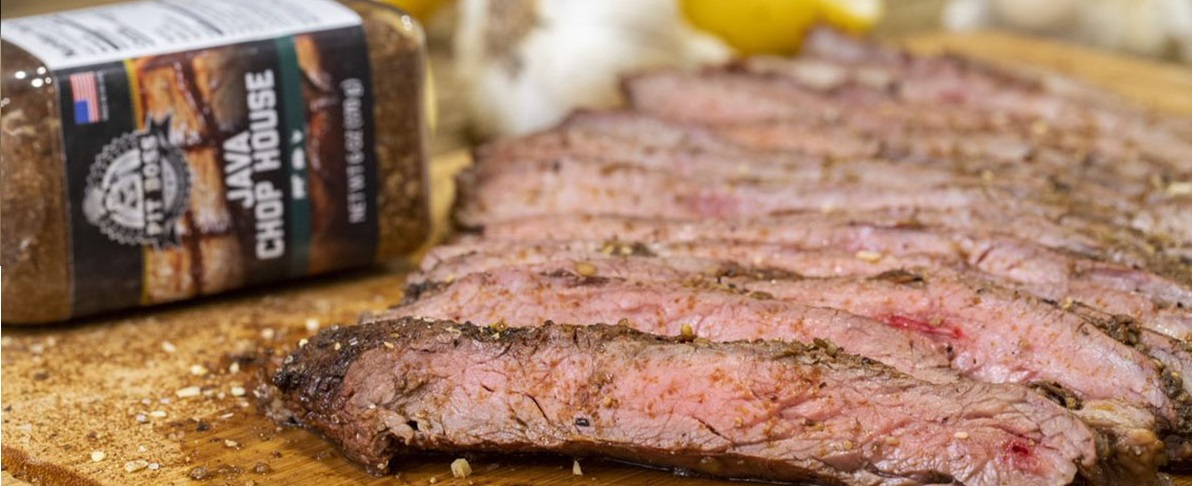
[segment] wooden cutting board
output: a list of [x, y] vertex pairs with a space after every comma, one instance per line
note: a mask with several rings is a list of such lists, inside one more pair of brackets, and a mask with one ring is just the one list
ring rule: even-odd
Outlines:
[[[473, 477], [453, 480], [449, 466], [454, 457], [430, 457], [403, 461], [399, 477], [371, 477], [343, 459], [319, 438], [300, 430], [277, 428], [251, 406], [251, 386], [257, 375], [253, 359], [287, 347], [322, 326], [353, 322], [361, 312], [379, 311], [399, 301], [406, 263], [218, 298], [41, 329], [3, 328], [0, 347], [3, 417], [0, 444], [5, 483], [19, 482], [11, 476], [42, 484], [322, 484], [659, 484], [692, 485], [725, 483], [601, 461], [582, 461], [582, 476], [574, 475], [572, 459], [559, 457], [472, 458]], [[1067, 46], [995, 34], [933, 34], [909, 39], [906, 44], [920, 51], [953, 50], [993, 61], [1050, 67], [1079, 76], [1165, 110], [1192, 115], [1192, 73], [1188, 69], [1111, 56]], [[432, 166], [436, 214], [444, 222], [452, 195], [451, 174], [469, 162], [466, 153], [437, 158]], [[1192, 486], [1192, 479], [1177, 478], [1177, 484]]]

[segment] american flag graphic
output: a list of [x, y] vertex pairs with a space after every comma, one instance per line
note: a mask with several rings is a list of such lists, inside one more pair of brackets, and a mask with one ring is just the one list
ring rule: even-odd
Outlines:
[[100, 105], [95, 72], [75, 73], [69, 76], [73, 97], [73, 104], [76, 124], [96, 123], [101, 120]]

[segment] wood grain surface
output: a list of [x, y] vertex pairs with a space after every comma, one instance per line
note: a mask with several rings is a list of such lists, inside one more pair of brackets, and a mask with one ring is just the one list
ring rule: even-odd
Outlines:
[[[467, 479], [452, 479], [449, 466], [454, 456], [403, 460], [398, 477], [371, 477], [343, 459], [321, 439], [301, 430], [277, 428], [254, 409], [252, 394], [260, 359], [290, 347], [322, 326], [353, 322], [360, 313], [379, 311], [399, 301], [406, 262], [386, 267], [189, 303], [38, 329], [3, 327], [0, 348], [0, 401], [3, 405], [2, 456], [5, 484], [23, 482], [8, 475], [42, 484], [241, 484], [458, 484], [462, 485], [567, 484], [726, 484], [615, 463], [582, 461], [582, 476], [574, 475], [572, 459], [562, 457], [470, 458], [474, 474]], [[1192, 114], [1192, 73], [1185, 69], [1108, 56], [1073, 47], [993, 34], [932, 34], [907, 40], [912, 49], [932, 51], [947, 49], [995, 61], [1055, 67], [1162, 109]], [[469, 162], [465, 153], [436, 158], [432, 167], [436, 213], [443, 222], [452, 197], [451, 174]], [[1192, 479], [1177, 478], [1177, 484], [1192, 486]]]

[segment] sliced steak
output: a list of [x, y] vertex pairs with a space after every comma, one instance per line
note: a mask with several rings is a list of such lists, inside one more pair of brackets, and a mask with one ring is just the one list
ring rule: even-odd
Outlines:
[[[926, 106], [962, 107], [977, 113], [988, 113], [1003, 117], [1046, 124], [1049, 128], [1084, 133], [1109, 132], [1104, 135], [1114, 138], [1125, 136], [1141, 141], [1171, 140], [1173, 144], [1185, 129], [1151, 113], [1139, 110], [1118, 110], [1102, 106], [1091, 106], [1084, 100], [1079, 101], [1049, 92], [1038, 83], [1001, 76], [967, 60], [954, 57], [924, 58], [908, 58], [903, 62], [850, 64], [815, 57], [787, 58], [763, 56], [745, 59], [733, 64], [730, 69], [758, 74], [778, 76], [795, 81], [802, 87], [826, 93], [859, 88], [885, 96], [888, 100], [902, 103], [909, 109]], [[1153, 126], [1166, 137], [1161, 139], [1141, 132], [1137, 127]], [[1170, 145], [1169, 149], [1174, 150], [1181, 145]]]
[[[521, 326], [552, 320], [573, 323], [617, 322], [647, 332], [722, 340], [751, 338], [812, 340], [829, 339], [850, 352], [873, 358], [929, 381], [951, 380], [956, 375], [939, 372], [941, 364], [983, 381], [1040, 384], [1066, 391], [1069, 405], [1081, 403], [1078, 414], [1102, 430], [1112, 443], [1118, 461], [1137, 471], [1155, 467], [1164, 457], [1164, 446], [1151, 431], [1162, 427], [1174, 454], [1186, 451], [1187, 407], [1165, 411], [1164, 427], [1156, 425], [1152, 406], [1095, 377], [1112, 375], [1086, 375], [1088, 366], [1134, 366], [1135, 377], [1162, 408], [1172, 406], [1170, 396], [1187, 396], [1182, 384], [1167, 371], [1163, 375], [1149, 356], [1092, 329], [1081, 319], [989, 285], [983, 288], [966, 287], [967, 281], [910, 295], [865, 288], [846, 279], [834, 279], [830, 285], [818, 286], [821, 281], [808, 280], [809, 295], [801, 297], [788, 272], [745, 268], [738, 265], [699, 258], [629, 257], [598, 254], [588, 259], [570, 259], [564, 254], [548, 255], [549, 263], [508, 266], [460, 278], [449, 285], [425, 281], [413, 284], [407, 295], [416, 299], [412, 304], [393, 310], [393, 315], [460, 320]], [[771, 301], [774, 295], [748, 289], [754, 286], [778, 286], [791, 284], [778, 299], [815, 304], [822, 287], [849, 295], [869, 296], [897, 309], [900, 299], [941, 299], [931, 318], [917, 308], [913, 318], [893, 310], [871, 316], [887, 323], [886, 331], [902, 331], [884, 339], [825, 315], [792, 309], [785, 312]], [[983, 313], [972, 300], [999, 293], [1017, 313], [1015, 321], [1001, 321], [1005, 308]], [[454, 259], [491, 261], [494, 257], [478, 254], [463, 254]], [[932, 327], [933, 320], [952, 311], [961, 316]], [[1025, 342], [1044, 343], [1026, 353], [1014, 348]], [[1166, 356], [1182, 366], [1190, 355]], [[1074, 348], [1082, 351], [1070, 354], [1056, 350]], [[1007, 330], [1015, 335], [1007, 342]]]
[[[683, 243], [652, 243], [609, 241], [528, 241], [516, 242], [473, 239], [433, 248], [423, 260], [422, 270], [409, 276], [407, 282], [411, 289], [439, 286], [472, 275], [510, 267], [528, 267], [563, 261], [585, 261], [597, 266], [604, 260], [632, 257], [655, 257], [669, 268], [714, 278], [747, 278], [763, 281], [807, 277], [818, 279], [833, 277], [874, 277], [912, 268], [932, 274], [942, 275], [970, 289], [958, 291], [973, 293], [985, 283], [1032, 293], [1012, 282], [926, 255], [890, 255], [825, 251], [804, 251], [781, 245], [717, 241], [703, 241]], [[1172, 383], [1181, 383], [1184, 391], [1192, 390], [1192, 345], [1144, 328], [1131, 318], [1105, 313], [1085, 305], [1067, 303], [1064, 319], [1078, 316], [1117, 340], [1154, 357], [1162, 364], [1165, 389]], [[1042, 303], [1026, 298], [1025, 307], [1045, 310], [1038, 319], [1045, 319], [1058, 303]], [[1181, 405], [1187, 399], [1169, 391]]]
[[[1032, 285], [987, 273], [964, 262], [933, 254], [909, 252], [891, 254], [868, 250], [852, 251], [832, 249], [805, 250], [791, 245], [721, 240], [651, 243], [611, 240], [598, 241], [504, 240], [497, 241], [473, 238], [432, 249], [423, 260], [422, 271], [407, 278], [413, 286], [426, 282], [449, 282], [464, 276], [507, 266], [541, 264], [561, 259], [588, 260], [629, 256], [664, 256], [670, 265], [682, 261], [684, 270], [703, 273], [722, 271], [726, 261], [749, 267], [776, 269], [791, 274], [815, 278], [849, 276], [870, 277], [894, 270], [920, 268], [931, 272], [963, 275], [1034, 295], [1071, 309], [1082, 309], [1082, 316], [1098, 322], [1122, 322], [1125, 317], [1057, 297], [1052, 286], [1040, 284]], [[1180, 334], [1187, 313], [1174, 310], [1150, 313], [1154, 320], [1136, 324], [1150, 334], [1161, 328], [1166, 335]], [[1178, 371], [1188, 366], [1182, 363], [1186, 343], [1181, 340], [1168, 343], [1154, 336], [1146, 346], [1173, 349], [1166, 352], [1180, 357], [1161, 360], [1172, 369]], [[1124, 342], [1133, 345], [1140, 341], [1134, 331]], [[1185, 388], [1192, 390], [1192, 375], [1184, 373]], [[1115, 337], [1127, 335], [1115, 331]], [[797, 224], [794, 220], [785, 224]]]
[[448, 285], [440, 283], [414, 284], [407, 292], [407, 297], [417, 297], [410, 304], [390, 310], [390, 315], [525, 327], [538, 325], [548, 320], [575, 324], [618, 323], [645, 332], [662, 335], [688, 335], [718, 341], [778, 339], [812, 342], [817, 339], [829, 340], [849, 352], [875, 359], [928, 381], [952, 381], [957, 375], [950, 370], [945, 346], [923, 336], [841, 311], [780, 302], [692, 280], [684, 283], [685, 273], [657, 266], [658, 278], [671, 277], [669, 282], [651, 281], [649, 285], [621, 278], [586, 277], [562, 263], [534, 268], [511, 268], [470, 275]]
[[[1149, 410], [1174, 426], [1178, 419], [1173, 400], [1166, 394], [1160, 371], [1150, 357], [1092, 328], [1084, 319], [992, 285], [933, 275], [929, 279], [899, 269], [871, 278], [799, 279], [761, 269], [759, 276], [735, 266], [718, 269], [714, 260], [692, 263], [687, 259], [622, 257], [597, 260], [554, 259], [549, 263], [508, 268], [464, 277], [444, 290], [450, 295], [425, 303], [421, 299], [402, 311], [414, 316], [495, 322], [502, 318], [532, 325], [547, 320], [575, 323], [614, 322], [626, 317], [631, 321], [659, 316], [662, 328], [647, 322], [642, 330], [673, 335], [684, 323], [698, 336], [721, 340], [719, 334], [703, 336], [696, 327], [709, 327], [714, 334], [726, 326], [739, 326], [738, 320], [750, 321], [753, 314], [732, 317], [745, 300], [726, 303], [717, 293], [840, 309], [868, 317], [946, 346], [946, 358], [954, 370], [983, 381], [999, 383], [1057, 382], [1086, 400], [1117, 401]], [[837, 343], [851, 352], [877, 359], [907, 371], [905, 349], [873, 354], [884, 342], [865, 343], [865, 334], [852, 334], [849, 341]], [[733, 336], [727, 339], [757, 337], [808, 340], [815, 337], [841, 341], [827, 332], [844, 332], [834, 323], [812, 326], [802, 314], [792, 311], [791, 316], [808, 327], [795, 334]], [[458, 314], [424, 314], [445, 309], [461, 309]], [[1122, 377], [1121, 382], [1106, 382], [1102, 376]]]
[[[1038, 166], [1015, 161], [1011, 164], [990, 164], [989, 159], [977, 157], [957, 158], [918, 157], [911, 160], [864, 159], [842, 160], [837, 156], [804, 156], [792, 157], [766, 156], [769, 152], [740, 150], [721, 153], [688, 149], [670, 149], [628, 142], [616, 137], [577, 130], [571, 132], [562, 130], [515, 142], [504, 142], [499, 147], [478, 152], [475, 178], [480, 185], [489, 178], [527, 172], [560, 171], [562, 163], [598, 165], [602, 167], [625, 165], [683, 177], [687, 181], [697, 180], [706, 183], [731, 182], [775, 186], [816, 184], [829, 187], [846, 183], [866, 187], [914, 190], [947, 185], [1000, 187], [1019, 198], [1028, 198], [1066, 205], [1081, 202], [1082, 212], [1117, 218], [1112, 212], [1137, 212], [1141, 207], [1124, 186], [1122, 178], [1116, 176], [1092, 183], [1081, 166], [1062, 161], [1063, 166], [1078, 174], [1059, 176], [1036, 170]], [[1145, 195], [1155, 189], [1147, 182], [1134, 192]], [[760, 130], [772, 130], [773, 126], [765, 125]], [[791, 137], [782, 136], [782, 142], [790, 141]]]
[[1178, 282], [1143, 271], [1046, 248], [1025, 240], [995, 235], [921, 227], [887, 227], [847, 221], [800, 220], [798, 224], [785, 224], [781, 218], [726, 221], [681, 221], [603, 216], [570, 216], [529, 218], [485, 226], [485, 237], [497, 240], [616, 240], [654, 242], [689, 242], [703, 240], [722, 240], [780, 244], [802, 249], [829, 249], [890, 255], [925, 254], [969, 265], [999, 278], [1018, 283], [1037, 295], [1059, 302], [1073, 300], [1116, 314], [1131, 316], [1149, 328], [1179, 339], [1188, 339], [1192, 334], [1192, 321], [1188, 309], [1192, 308], [1192, 289]]
[[326, 435], [350, 457], [383, 472], [396, 457], [418, 451], [556, 452], [571, 455], [600, 455], [720, 476], [855, 485], [905, 485], [955, 483], [971, 485], [1066, 485], [1081, 475], [1094, 484], [1108, 480], [1096, 471], [1096, 438], [1084, 424], [1060, 407], [1023, 388], [962, 381], [934, 385], [839, 351], [783, 342], [691, 343], [649, 335], [621, 327], [553, 325], [500, 331], [456, 323], [398, 319], [324, 331], [291, 354], [273, 378], [284, 404], [300, 422]]
[[480, 150], [478, 159], [501, 158], [530, 153], [543, 154], [543, 138], [566, 137], [569, 154], [637, 159], [636, 153], [645, 153], [649, 163], [656, 167], [667, 164], [666, 151], [678, 152], [680, 161], [693, 155], [706, 164], [718, 158], [736, 159], [729, 166], [782, 165], [822, 162], [844, 163], [881, 157], [904, 163], [924, 164], [983, 177], [991, 182], [1042, 180], [1071, 187], [1072, 196], [1096, 201], [1091, 191], [1114, 193], [1112, 200], [1098, 203], [1136, 209], [1146, 204], [1135, 199], [1158, 195], [1167, 183], [1183, 179], [1176, 173], [1157, 172], [1151, 164], [1132, 162], [1121, 154], [1104, 155], [1088, 149], [1083, 140], [1057, 135], [1015, 134], [1007, 121], [989, 122], [993, 125], [981, 130], [958, 131], [953, 126], [925, 127], [920, 124], [881, 124], [876, 128], [859, 128], [816, 120], [786, 120], [709, 126], [663, 119], [643, 113], [615, 112], [582, 112], [571, 116], [560, 129], [524, 141], [529, 150], [521, 149], [521, 139], [495, 143], [496, 150]]
[[[641, 144], [634, 140], [583, 130], [563, 130], [514, 142], [502, 142], [480, 151], [473, 183], [483, 185], [486, 178], [523, 172], [562, 170], [561, 160], [573, 164], [596, 160], [676, 173], [686, 179], [710, 180], [715, 182], [738, 181], [771, 186], [789, 183], [839, 185], [844, 183], [908, 189], [957, 183], [988, 184], [984, 172], [978, 181], [943, 165], [926, 167], [875, 160], [840, 162], [823, 159], [764, 157], [768, 152], [755, 153], [727, 150], [681, 149]], [[1059, 222], [1030, 212], [990, 204], [962, 207], [948, 212], [916, 208], [857, 215], [857, 219], [878, 218], [885, 220], [941, 222], [994, 229], [1038, 240], [1046, 245], [1066, 248], [1083, 253], [1094, 253], [1124, 264], [1163, 266], [1167, 261], [1156, 262], [1156, 248], [1140, 235], [1119, 227], [1064, 215]], [[1046, 177], [1025, 176], [1033, 182], [1010, 182], [1020, 191], [1030, 194], [1032, 185], [1052, 186]], [[1105, 194], [1101, 199], [1114, 199]]]
[[[809, 122], [828, 122], [873, 136], [896, 133], [908, 127], [969, 132], [987, 132], [994, 129], [1004, 134], [1016, 133], [1021, 140], [1044, 144], [1076, 140], [1080, 148], [1149, 167], [1151, 171], [1192, 173], [1192, 162], [1178, 155], [1181, 149], [1192, 151], [1192, 144], [1174, 137], [1146, 133], [1147, 124], [1137, 128], [1124, 128], [1121, 133], [1099, 129], [1089, 134], [1089, 127], [1077, 126], [1060, 127], [1007, 117], [1004, 112], [992, 113], [952, 104], [928, 103], [908, 103], [890, 97], [883, 91], [847, 88], [836, 90], [830, 98], [786, 78], [725, 71], [690, 73], [667, 71], [636, 76], [625, 83], [628, 96], [636, 109], [676, 120], [710, 124], [724, 124], [794, 120]], [[1063, 133], [1059, 139], [1048, 131]], [[1139, 148], [1145, 144], [1149, 150]]]
[[845, 169], [840, 182], [801, 180], [742, 180], [703, 178], [681, 178], [669, 173], [616, 162], [591, 163], [582, 160], [560, 159], [543, 166], [544, 170], [501, 171], [494, 174], [474, 173], [463, 177], [460, 184], [463, 197], [456, 213], [457, 220], [466, 226], [477, 226], [521, 217], [557, 214], [600, 214], [645, 217], [699, 218], [761, 216], [799, 211], [829, 211], [839, 208], [861, 211], [881, 209], [961, 209], [981, 206], [1010, 207], [1017, 213], [1056, 219], [1067, 212], [1065, 207], [1022, 198], [1024, 194], [937, 172], [928, 177], [915, 177], [929, 171], [904, 170], [887, 166], [888, 171], [868, 177], [849, 178]]
[[[841, 129], [830, 140], [808, 137], [803, 143], [810, 145], [806, 150], [795, 151], [791, 150], [777, 151], [749, 147], [726, 138], [722, 132], [725, 126], [707, 126], [697, 122], [684, 122], [635, 111], [602, 111], [597, 112], [579, 112], [572, 115], [557, 129], [572, 133], [592, 134], [650, 148], [681, 149], [709, 153], [731, 155], [735, 153], [765, 154], [761, 161], [773, 160], [782, 163], [796, 162], [800, 159], [817, 159], [825, 155], [832, 155], [842, 160], [877, 157], [884, 152], [884, 144]], [[510, 141], [506, 144], [496, 143], [498, 147], [516, 146], [517, 141]], [[792, 133], [792, 138], [802, 138]], [[488, 151], [481, 151], [482, 156]]]
[[[1192, 174], [1153, 170], [1125, 163], [1120, 158], [1090, 155], [1074, 157], [1068, 153], [1086, 153], [1081, 149], [1041, 150], [1004, 135], [990, 134], [952, 135], [933, 130], [925, 132], [900, 133], [886, 137], [882, 155], [905, 162], [948, 167], [969, 174], [980, 174], [987, 184], [1016, 189], [1023, 195], [1065, 204], [1074, 214], [1085, 219], [1100, 220], [1146, 233], [1167, 245], [1192, 246], [1192, 222], [1186, 217], [1191, 203], [1186, 191], [1186, 182]], [[748, 147], [774, 151], [806, 151], [811, 146], [803, 140], [832, 139], [835, 128], [809, 128], [801, 124], [773, 122], [718, 127], [715, 131], [726, 139]], [[831, 144], [824, 144], [826, 151], [811, 154], [837, 158]]]
[[780, 269], [788, 274], [808, 277], [871, 276], [893, 270], [912, 267], [964, 269], [945, 260], [925, 254], [891, 255], [825, 250], [801, 250], [793, 247], [776, 244], [710, 240], [670, 243], [649, 243], [613, 240], [493, 240], [474, 238], [465, 238], [430, 249], [421, 262], [421, 271], [407, 276], [407, 283], [413, 285], [438, 282], [449, 283], [468, 275], [505, 267], [548, 263], [557, 259], [577, 260], [614, 258], [634, 256], [667, 258], [669, 263], [687, 260], [686, 269], [711, 275], [721, 271], [728, 262], [750, 267]]
[[[853, 147], [847, 140], [855, 134], [837, 128], [783, 122], [710, 127], [664, 120], [633, 112], [587, 112], [574, 115], [553, 134], [568, 139], [568, 147], [582, 146], [587, 148], [566, 150], [565, 154], [606, 156], [623, 163], [637, 163], [650, 168], [697, 165], [718, 175], [726, 172], [722, 164], [739, 169], [739, 174], [773, 174], [773, 165], [838, 164], [847, 166], [857, 160], [871, 163], [875, 157], [886, 157], [905, 165], [924, 165], [980, 178], [983, 184], [1042, 189], [1043, 193], [1029, 194], [1028, 200], [1044, 196], [1060, 202], [1080, 201], [1067, 209], [1085, 214], [1066, 214], [1063, 221], [1077, 231], [1108, 237], [1113, 244], [1129, 244], [1149, 255], [1157, 250], [1128, 228], [1132, 226], [1147, 232], [1177, 235], [1192, 224], [1154, 224], [1149, 221], [1173, 221], [1155, 217], [1180, 203], [1185, 188], [1179, 184], [1180, 178], [1124, 163], [1121, 159], [1076, 153], [1070, 149], [1049, 149], [1003, 135], [982, 132], [962, 135], [941, 134], [939, 129], [903, 133], [876, 144], [872, 137], [864, 138], [864, 146]], [[477, 159], [484, 163], [506, 160], [556, 158], [561, 154], [535, 138], [524, 142], [510, 141], [495, 144], [493, 150], [481, 150]], [[740, 159], [754, 160], [758, 163], [741, 163]], [[1108, 219], [1117, 224], [1097, 222]]]
[[923, 102], [960, 103], [976, 109], [1014, 113], [1024, 116], [1065, 123], [1089, 123], [1089, 119], [1109, 132], [1125, 125], [1159, 127], [1166, 133], [1187, 140], [1192, 139], [1192, 124], [1185, 118], [1163, 115], [1123, 99], [1114, 94], [1048, 70], [1006, 69], [969, 58], [951, 55], [919, 56], [841, 35], [828, 29], [819, 29], [804, 42], [803, 56], [794, 60], [806, 60], [828, 66], [832, 73], [815, 75], [816, 80], [828, 79], [827, 90], [846, 82], [885, 90], [902, 98]]
[[[983, 176], [990, 183], [1030, 183], [1030, 176], [1047, 181], [1055, 187], [1050, 192], [1066, 192], [1069, 196], [1091, 200], [1099, 194], [1114, 193], [1115, 199], [1098, 203], [1119, 211], [1138, 210], [1146, 201], [1159, 198], [1162, 186], [1155, 186], [1154, 181], [1181, 177], [1176, 173], [1130, 162], [1121, 155], [1107, 155], [1091, 151], [1077, 144], [1064, 144], [1053, 138], [1046, 143], [1002, 130], [959, 131], [947, 128], [932, 128], [915, 125], [891, 125], [880, 130], [864, 130], [854, 135], [881, 142], [880, 156], [903, 163], [918, 165], [931, 165]], [[857, 130], [816, 122], [792, 121], [773, 121], [729, 124], [710, 127], [711, 131], [726, 140], [754, 150], [789, 152], [838, 159], [848, 156], [839, 153], [836, 145], [815, 141], [832, 139], [840, 132], [853, 133]]]
[[[592, 146], [591, 150], [577, 150], [568, 145], [561, 146], [556, 138], [540, 135], [511, 147], [478, 155], [475, 171], [480, 178], [519, 173], [562, 170], [560, 164], [564, 162], [593, 166], [623, 165], [661, 173], [683, 176], [687, 180], [710, 182], [732, 181], [768, 185], [819, 183], [823, 184], [846, 183], [912, 188], [953, 183], [978, 183], [977, 178], [950, 168], [893, 163], [889, 161], [870, 159], [840, 163], [821, 157], [799, 157], [786, 160], [776, 157], [766, 160], [742, 155], [660, 149], [632, 145], [611, 137], [581, 133], [566, 137], [570, 141]], [[564, 136], [565, 132], [552, 135]]]
[[[1192, 429], [1192, 406], [1182, 382], [1153, 362], [1150, 354], [1087, 328], [1096, 323], [1033, 298], [961, 276], [910, 269], [887, 272], [871, 278], [841, 278], [742, 282], [743, 289], [772, 295], [779, 300], [835, 308], [924, 332], [950, 344], [956, 353], [952, 366], [967, 375], [990, 382], [1056, 382], [1085, 396], [1113, 397], [1132, 403], [1140, 402], [1115, 395], [1142, 393], [1150, 400], [1151, 411], [1171, 421], [1171, 432], [1187, 437]], [[1070, 360], [1104, 365], [1108, 356], [1118, 356], [1116, 366], [1129, 363], [1150, 379], [1105, 383], [1102, 376], [1123, 376], [1121, 370], [1099, 370], [1107, 374], [1080, 375], [1064, 362]], [[1181, 356], [1166, 356], [1173, 366], [1183, 366], [1187, 359], [1186, 353]], [[1171, 404], [1173, 416], [1163, 413], [1162, 403]], [[1179, 348], [1168, 346], [1165, 354], [1174, 353]]]
[[[687, 175], [738, 177], [770, 177], [789, 178], [791, 168], [825, 163], [824, 157], [805, 154], [751, 149], [720, 140], [713, 133], [704, 133], [696, 126], [673, 124], [635, 114], [594, 112], [572, 115], [571, 123], [582, 124], [591, 117], [600, 121], [592, 129], [582, 126], [562, 128], [521, 138], [499, 140], [478, 148], [474, 155], [478, 169], [484, 171], [539, 169], [525, 162], [549, 162], [562, 158], [579, 158], [615, 160], [647, 168], [671, 170]], [[639, 119], [645, 132], [623, 130]], [[617, 126], [611, 133], [606, 132], [604, 125]], [[704, 136], [703, 144], [694, 141]]]
[[[1014, 135], [1003, 129], [992, 135], [987, 127], [954, 134], [955, 120], [947, 119], [934, 124], [919, 120], [885, 119], [882, 114], [901, 113], [905, 110], [864, 107], [849, 111], [839, 103], [817, 104], [805, 100], [807, 94], [791, 95], [798, 90], [785, 83], [746, 75], [690, 76], [673, 72], [641, 77], [629, 85], [638, 108], [676, 120], [728, 123], [757, 122], [745, 127], [729, 127], [721, 129], [733, 140], [756, 147], [824, 151], [814, 153], [833, 154], [834, 141], [849, 137], [874, 137], [896, 152], [906, 151], [923, 155], [949, 157], [975, 150], [981, 154], [998, 155], [1004, 145], [1027, 148], [1025, 162], [1034, 165], [1048, 164], [1063, 187], [1076, 187], [1070, 194], [1085, 204], [1069, 206], [1085, 216], [1100, 218], [1125, 226], [1138, 219], [1131, 214], [1138, 211], [1146, 218], [1155, 211], [1150, 204], [1154, 200], [1166, 205], [1161, 187], [1154, 187], [1153, 181], [1184, 180], [1192, 174], [1184, 156], [1160, 160], [1133, 153], [1134, 141], [1111, 146], [1109, 137], [1094, 137], [1095, 148], [1084, 142], [1059, 146], [1040, 157], [1032, 156], [1041, 140], [1066, 140], [1055, 136]], [[1160, 225], [1141, 226], [1137, 228], [1163, 232], [1155, 236], [1176, 241], [1180, 247], [1192, 244], [1185, 238], [1192, 230], [1177, 219], [1175, 229]], [[1119, 194], [1113, 197], [1079, 197], [1085, 191]], [[825, 116], [846, 118], [846, 124], [821, 122]], [[790, 118], [801, 120], [792, 127], [774, 120]], [[1149, 219], [1164, 220], [1160, 215], [1150, 215]], [[1090, 175], [1082, 175], [1072, 168], [1079, 168]], [[1011, 151], [1010, 157], [1023, 158]], [[1065, 157], [1064, 152], [1078, 154]]]

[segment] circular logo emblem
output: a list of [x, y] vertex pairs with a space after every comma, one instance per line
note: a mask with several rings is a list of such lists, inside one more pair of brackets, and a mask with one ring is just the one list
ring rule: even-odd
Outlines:
[[86, 183], [83, 207], [87, 220], [115, 242], [135, 246], [151, 245], [158, 247], [178, 245], [179, 241], [175, 223], [186, 211], [189, 199], [190, 177], [189, 168], [182, 152], [170, 142], [168, 136], [169, 118], [158, 122], [150, 120], [146, 129], [126, 134], [113, 140], [97, 155]]

